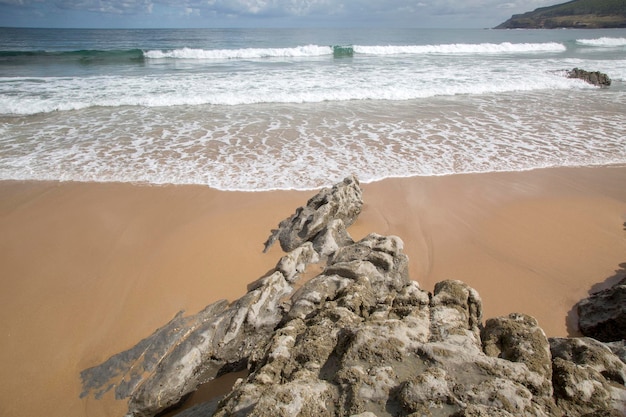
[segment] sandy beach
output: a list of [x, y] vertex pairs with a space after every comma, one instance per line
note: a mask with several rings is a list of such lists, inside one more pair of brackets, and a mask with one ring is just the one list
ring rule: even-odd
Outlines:
[[[0, 294], [0, 367], [5, 375], [0, 385], [0, 416], [39, 417], [123, 416], [126, 402], [114, 400], [110, 392], [103, 399], [79, 398], [81, 388], [79, 372], [129, 348], [183, 310], [191, 314], [217, 299], [234, 299], [246, 292], [246, 285], [273, 267], [282, 254], [278, 245], [263, 255], [263, 244], [272, 229], [315, 192], [222, 192], [199, 186], [151, 186], [127, 184], [2, 181], [0, 185], [0, 264], [2, 268], [2, 290]], [[372, 232], [401, 236], [410, 260], [410, 276], [428, 290], [443, 279], [461, 279], [478, 290], [483, 300], [485, 318], [521, 311], [536, 317], [548, 336], [576, 335], [574, 305], [591, 292], [607, 287], [626, 274], [626, 167], [542, 169], [534, 171], [394, 179], [364, 185], [364, 211], [349, 231], [356, 240]]]

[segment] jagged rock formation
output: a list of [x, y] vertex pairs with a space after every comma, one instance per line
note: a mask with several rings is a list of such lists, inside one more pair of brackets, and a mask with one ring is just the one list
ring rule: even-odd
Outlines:
[[602, 73], [598, 71], [587, 71], [579, 68], [575, 68], [567, 72], [568, 78], [574, 78], [581, 79], [585, 81], [590, 84], [601, 87], [607, 87], [611, 85], [611, 80], [607, 74]]
[[624, 383], [626, 379], [626, 365], [604, 344], [594, 339], [588, 338], [555, 338], [550, 340], [553, 369], [553, 385], [557, 404], [565, 416], [622, 416], [626, 414], [626, 394], [624, 390]]
[[[248, 368], [248, 378], [240, 379], [226, 397], [179, 412], [180, 417], [221, 416], [476, 416], [523, 416], [622, 415], [626, 409], [626, 365], [605, 345], [592, 339], [548, 339], [534, 318], [520, 313], [488, 320], [483, 324], [480, 294], [461, 281], [450, 280], [437, 283], [432, 294], [422, 289], [408, 275], [408, 260], [399, 237], [371, 234], [355, 243], [344, 228], [356, 218], [363, 204], [358, 180], [352, 176], [331, 189], [324, 190], [273, 231], [267, 245], [277, 240], [289, 251], [273, 271], [250, 286], [248, 293], [234, 303], [217, 302], [191, 318], [179, 316], [129, 351], [118, 354], [100, 366], [83, 371], [84, 394], [100, 395], [115, 386], [117, 398], [129, 398], [129, 416], [152, 416], [179, 402], [200, 384], [226, 372]], [[326, 263], [324, 271], [294, 291], [292, 286], [309, 263], [322, 260]]]
[[283, 318], [287, 310], [284, 299], [293, 291], [292, 283], [307, 264], [318, 261], [320, 254], [328, 253], [351, 240], [345, 231], [344, 223], [352, 224], [362, 207], [361, 189], [356, 178], [352, 177], [330, 189], [324, 189], [309, 201], [306, 207], [299, 208], [286, 227], [284, 222], [268, 241], [266, 249], [277, 236], [283, 246], [294, 250], [281, 259], [275, 269], [249, 286], [247, 295], [230, 304], [224, 300], [211, 304], [195, 316], [183, 317], [181, 312], [169, 323], [129, 350], [113, 356], [102, 365], [82, 371], [83, 391], [82, 396], [92, 394], [97, 398], [115, 387], [115, 396], [119, 399], [129, 398], [129, 414], [135, 416], [152, 416], [178, 403], [201, 384], [225, 373], [244, 369], [256, 350], [266, 345], [276, 326]]
[[612, 287], [602, 291], [592, 294], [590, 297], [579, 302], [577, 307], [579, 316], [579, 328], [582, 334], [599, 340], [605, 342], [613, 342], [626, 340], [626, 277]]
[[275, 241], [279, 240], [282, 250], [288, 252], [294, 250], [304, 243], [310, 241], [319, 249], [323, 248], [322, 252], [331, 253], [339, 246], [333, 243], [325, 241], [323, 237], [328, 235], [329, 228], [334, 230], [333, 235], [340, 239], [338, 244], [345, 243], [349, 238], [344, 228], [351, 225], [356, 219], [360, 213], [363, 205], [362, 196], [362, 191], [356, 178], [352, 176], [347, 178], [342, 182], [329, 189], [323, 189], [308, 201], [306, 205], [297, 209], [294, 215], [280, 222], [278, 229], [273, 230], [265, 245], [264, 253], [272, 246]]
[[540, 28], [544, 29], [565, 28], [613, 28], [626, 27], [626, 1], [620, 0], [575, 0], [546, 7], [538, 8], [531, 12], [513, 15], [510, 19], [495, 27], [495, 29], [527, 29]]

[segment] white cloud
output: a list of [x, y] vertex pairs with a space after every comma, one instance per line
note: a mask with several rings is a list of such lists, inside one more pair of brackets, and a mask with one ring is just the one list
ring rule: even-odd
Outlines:
[[308, 21], [315, 21], [324, 24], [370, 24], [392, 26], [417, 26], [421, 25], [447, 27], [451, 25], [468, 27], [496, 25], [509, 18], [512, 14], [521, 13], [556, 3], [549, 0], [508, 0], [504, 2], [496, 0], [300, 0], [48, 0], [0, 0], [0, 5], [6, 7], [35, 9], [45, 11], [54, 8], [58, 10], [84, 11], [107, 14], [112, 16], [123, 15], [140, 18], [149, 16], [152, 20], [159, 18], [159, 10], [169, 15], [217, 21], [221, 18], [255, 20], [261, 27], [266, 22], [288, 21], [290, 19], [304, 24]]
[[62, 9], [79, 10], [104, 13], [117, 14], [132, 14], [144, 12], [150, 13], [152, 9], [152, 0], [58, 0], [54, 4]]
[[0, 0], [0, 5], [6, 5], [20, 7], [27, 7], [32, 6], [39, 3], [42, 3], [46, 0]]

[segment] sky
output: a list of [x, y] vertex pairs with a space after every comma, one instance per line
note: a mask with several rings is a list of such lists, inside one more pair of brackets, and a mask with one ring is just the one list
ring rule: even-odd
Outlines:
[[512, 0], [508, 1], [488, 0], [0, 0], [0, 26], [11, 27], [129, 28], [146, 28], [277, 27], [397, 27], [450, 28], [484, 28], [493, 27], [506, 20], [512, 15], [563, 2], [556, 0]]

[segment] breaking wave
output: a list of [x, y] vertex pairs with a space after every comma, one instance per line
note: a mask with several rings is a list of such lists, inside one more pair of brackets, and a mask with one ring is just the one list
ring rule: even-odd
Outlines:
[[600, 47], [619, 47], [626, 46], [626, 38], [622, 38], [600, 37], [602, 38], [590, 39], [578, 39], [576, 42], [581, 45], [587, 46]]
[[164, 59], [213, 60], [274, 58], [315, 57], [323, 56], [348, 57], [356, 54], [379, 55], [377, 56], [406, 54], [416, 55], [423, 54], [497, 54], [557, 52], [565, 51], [566, 47], [562, 44], [553, 42], [541, 43], [505, 43], [455, 44], [425, 45], [376, 45], [372, 46], [360, 45], [335, 45], [331, 46], [309, 45], [290, 48], [254, 48], [209, 50], [186, 48], [162, 51], [158, 50], [145, 51], [144, 56], [148, 59]]
[[355, 46], [355, 52], [359, 53], [375, 55], [408, 54], [498, 54], [521, 53], [554, 52], [566, 51], [566, 47], [562, 44], [553, 42], [543, 43], [513, 43], [505, 42], [503, 43], [457, 44], [425, 45], [391, 46]]

